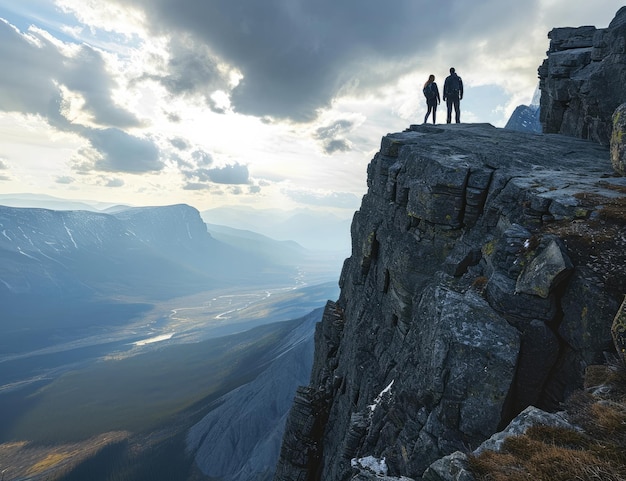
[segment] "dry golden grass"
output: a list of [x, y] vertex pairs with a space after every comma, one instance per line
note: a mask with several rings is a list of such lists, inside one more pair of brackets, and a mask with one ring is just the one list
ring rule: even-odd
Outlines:
[[16, 442], [0, 444], [0, 471], [5, 470], [4, 479], [8, 481], [14, 479], [32, 479], [51, 480], [56, 479], [107, 446], [123, 440], [128, 439], [129, 433], [123, 432], [113, 432], [103, 434], [82, 442], [59, 445], [34, 444], [25, 442]]
[[624, 275], [624, 265], [626, 265], [626, 187], [615, 185], [602, 181], [599, 186], [616, 194], [612, 196], [603, 196], [596, 193], [581, 193], [573, 196], [578, 200], [580, 210], [588, 215], [574, 220], [569, 219], [546, 224], [542, 232], [556, 234], [565, 242], [571, 259], [577, 267], [588, 268], [604, 282], [606, 290], [617, 297], [622, 296], [626, 291], [626, 283]]
[[54, 454], [49, 454], [43, 459], [38, 462], [29, 469], [27, 475], [33, 475], [41, 473], [55, 467], [65, 461], [71, 458], [73, 453], [52, 453]]
[[486, 451], [477, 456], [469, 456], [469, 467], [478, 481], [626, 481], [626, 367], [617, 365], [590, 370], [587, 383], [593, 378], [593, 384], [585, 391], [578, 392], [571, 396], [565, 407], [572, 422], [582, 429], [578, 430], [546, 426], [534, 426], [528, 429], [524, 435], [507, 438], [500, 452]]

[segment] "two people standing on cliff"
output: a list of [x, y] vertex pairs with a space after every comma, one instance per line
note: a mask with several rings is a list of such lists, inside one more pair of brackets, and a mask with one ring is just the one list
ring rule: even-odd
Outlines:
[[[460, 123], [460, 101], [463, 97], [463, 86], [462, 79], [456, 73], [455, 68], [450, 68], [450, 75], [445, 79], [443, 93], [443, 99], [447, 105], [447, 123], [451, 123], [452, 110], [454, 107], [455, 113], [455, 119], [456, 123]], [[428, 109], [423, 122], [427, 123], [428, 118], [432, 112], [433, 125], [436, 121], [436, 113], [437, 105], [440, 104], [440, 96], [438, 88], [435, 82], [435, 76], [431, 74], [428, 79], [423, 88], [423, 92], [426, 98]]]

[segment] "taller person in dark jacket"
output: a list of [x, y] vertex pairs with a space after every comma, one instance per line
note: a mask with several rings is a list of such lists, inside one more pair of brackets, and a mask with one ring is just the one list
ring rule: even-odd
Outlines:
[[454, 107], [455, 113], [455, 119], [456, 123], [460, 123], [460, 101], [463, 97], [463, 86], [462, 79], [456, 73], [454, 68], [450, 68], [450, 75], [445, 80], [443, 92], [443, 100], [446, 101], [447, 107], [447, 123], [451, 123], [452, 108]]

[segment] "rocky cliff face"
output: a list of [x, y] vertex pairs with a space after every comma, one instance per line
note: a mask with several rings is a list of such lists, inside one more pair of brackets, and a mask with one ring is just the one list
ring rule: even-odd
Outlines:
[[595, 141], [609, 146], [612, 128], [612, 116], [616, 108], [626, 100], [626, 8], [622, 6], [608, 28], [600, 29], [590, 26], [575, 28], [555, 28], [547, 35], [551, 40], [547, 58], [539, 69], [541, 96], [541, 121], [545, 133], [559, 133]]
[[417, 479], [434, 461], [455, 451], [473, 449], [530, 405], [553, 410], [568, 392], [580, 387], [583, 367], [604, 360], [604, 353], [612, 350], [610, 326], [626, 289], [626, 179], [613, 176], [607, 147], [559, 135], [535, 135], [480, 125], [412, 126], [408, 131], [384, 136], [380, 150], [368, 167], [368, 191], [352, 222], [352, 253], [343, 266], [340, 299], [329, 303], [315, 333], [315, 357], [310, 384], [299, 389], [287, 425], [275, 480]]

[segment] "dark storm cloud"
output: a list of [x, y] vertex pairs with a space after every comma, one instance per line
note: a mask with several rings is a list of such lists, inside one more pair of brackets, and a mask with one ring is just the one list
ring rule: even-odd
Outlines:
[[118, 129], [111, 128], [99, 130], [94, 129], [86, 131], [85, 135], [95, 150], [102, 156], [94, 162], [93, 169], [101, 171], [137, 173], [160, 171], [164, 166], [159, 157], [159, 148], [149, 139], [141, 138], [130, 135]]
[[[470, 39], [487, 37], [494, 31], [512, 30], [506, 19], [515, 19], [515, 24], [522, 25], [535, 9], [536, 0], [525, 2], [502, 2], [498, 0], [443, 0], [436, 2], [421, 0], [362, 0], [358, 1], [338, 0], [242, 0], [234, 2], [230, 0], [115, 0], [124, 6], [130, 3], [143, 9], [148, 19], [148, 25], [158, 34], [168, 34], [173, 38], [189, 35], [195, 45], [203, 44], [216, 56], [239, 70], [245, 77], [232, 93], [232, 103], [236, 110], [249, 114], [306, 121], [314, 117], [317, 109], [328, 105], [342, 89], [351, 88], [360, 92], [394, 80], [421, 64], [433, 63], [436, 47], [444, 42], [450, 43], [449, 53], [451, 62], [458, 58], [471, 56], [472, 52], [464, 51]], [[172, 80], [169, 89], [188, 92], [192, 89], [203, 90], [210, 84], [224, 81], [210, 60], [201, 68], [184, 54], [177, 65], [170, 65]], [[184, 69], [190, 67], [189, 82], [184, 82]], [[514, 38], [524, 31], [509, 33]], [[175, 44], [172, 52], [179, 51]]]
[[194, 43], [188, 35], [183, 40], [173, 36], [169, 43], [169, 49], [170, 59], [168, 63], [166, 75], [147, 75], [143, 77], [155, 80], [165, 87], [170, 94], [177, 96], [202, 96], [213, 110], [223, 113], [223, 110], [217, 107], [210, 96], [215, 90], [229, 90], [229, 83], [227, 73], [218, 68], [218, 59], [210, 53], [206, 46], [200, 43]]

